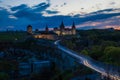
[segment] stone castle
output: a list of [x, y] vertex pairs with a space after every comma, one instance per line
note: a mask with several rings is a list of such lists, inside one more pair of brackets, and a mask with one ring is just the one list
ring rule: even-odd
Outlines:
[[62, 22], [59, 28], [54, 28], [54, 32], [59, 36], [68, 35], [75, 35], [76, 33], [76, 28], [74, 22], [73, 23], [72, 27], [70, 28], [65, 28], [64, 23]]
[[71, 27], [72, 28], [66, 28], [64, 25], [63, 21], [62, 21], [60, 26], [58, 27], [60, 28], [55, 27], [54, 29], [50, 31], [47, 25], [46, 26], [45, 31], [39, 31], [37, 28], [34, 32], [32, 29], [32, 26], [30, 25], [27, 26], [27, 33], [30, 34], [35, 38], [41, 38], [54, 40], [58, 38], [58, 36], [72, 35], [76, 35], [76, 29], [74, 21]]

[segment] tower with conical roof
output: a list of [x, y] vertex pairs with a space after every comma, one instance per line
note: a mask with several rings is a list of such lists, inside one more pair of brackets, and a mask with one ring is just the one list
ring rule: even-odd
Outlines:
[[27, 32], [28, 34], [32, 34], [32, 27], [33, 26], [29, 25], [27, 27]]
[[65, 29], [65, 27], [63, 22], [62, 20], [60, 27], [60, 29]]
[[46, 25], [45, 32], [48, 33], [49, 31], [48, 25]]
[[73, 21], [72, 28], [72, 34], [75, 35], [76, 34], [76, 30], [75, 23]]
[[63, 32], [65, 28], [63, 21], [62, 20], [60, 27], [60, 34], [62, 37], [63, 33]]

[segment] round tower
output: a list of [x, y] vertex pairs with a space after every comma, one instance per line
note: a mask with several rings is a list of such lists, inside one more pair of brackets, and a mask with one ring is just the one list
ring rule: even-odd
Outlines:
[[32, 34], [32, 27], [33, 26], [29, 25], [27, 27], [27, 32], [28, 34]]

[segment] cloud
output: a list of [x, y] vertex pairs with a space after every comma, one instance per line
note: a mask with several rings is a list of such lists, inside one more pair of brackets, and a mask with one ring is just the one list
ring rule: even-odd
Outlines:
[[32, 10], [36, 12], [41, 12], [45, 10], [49, 7], [50, 7], [50, 4], [48, 3], [41, 3], [39, 4], [33, 7], [36, 7]]
[[[33, 8], [26, 6], [28, 5], [24, 4], [17, 6], [11, 8], [12, 11], [16, 11], [13, 15], [18, 18], [24, 18], [29, 19], [34, 21], [35, 20], [40, 20], [42, 16], [42, 11], [45, 11], [49, 6], [50, 8], [50, 4], [48, 3], [42, 2], [44, 3], [41, 3], [32, 7]], [[49, 13], [55, 13], [55, 11], [46, 11]], [[56, 13], [57, 13], [57, 12], [56, 11]]]
[[95, 15], [97, 14], [108, 13], [106, 14], [111, 13], [116, 13], [120, 12], [120, 8], [114, 9], [110, 8], [110, 9], [98, 10], [100, 11], [93, 12], [89, 14], [90, 16], [90, 14], [92, 15], [96, 14]]
[[0, 19], [1, 23], [5, 23], [6, 21], [7, 18], [8, 20], [8, 15], [10, 14], [6, 9], [2, 8], [0, 10]]
[[[85, 26], [85, 30], [87, 27], [87, 29], [97, 28], [101, 29], [102, 28], [116, 28], [120, 27], [120, 23], [117, 22], [120, 22], [120, 16], [115, 16], [113, 17], [112, 17], [105, 19], [93, 21], [89, 21], [81, 24], [77, 26], [78, 28], [83, 29]], [[89, 27], [90, 25], [90, 28]]]
[[28, 8], [28, 6], [24, 4], [17, 6], [11, 8], [12, 11], [21, 10]]
[[[83, 15], [79, 14], [81, 13], [69, 15], [58, 15], [59, 12], [55, 10], [49, 10], [47, 9], [51, 6], [50, 3], [46, 3], [44, 2], [39, 4], [37, 5], [32, 6], [34, 7], [29, 7], [28, 5], [24, 4], [17, 6], [11, 8], [11, 12], [12, 11], [15, 13], [11, 13], [5, 9], [1, 7], [0, 8], [0, 20], [2, 24], [0, 24], [0, 27], [3, 27], [4, 29], [8, 27], [9, 26], [14, 26], [14, 29], [19, 29], [17, 30], [21, 29], [25, 30], [27, 25], [30, 24], [35, 28], [44, 28], [47, 23], [48, 25], [48, 26], [52, 28], [55, 27], [59, 27], [60, 24], [62, 20], [63, 20], [66, 26], [71, 26], [73, 20], [77, 26], [78, 27], [82, 27], [82, 29], [84, 28], [89, 29], [87, 28], [92, 28], [93, 26], [97, 28], [104, 28], [106, 26], [115, 26], [120, 25], [118, 22], [119, 22], [120, 22], [120, 21], [119, 21], [120, 17], [117, 16], [120, 16], [120, 12], [119, 14], [120, 9], [109, 9], [101, 10], [87, 14]], [[51, 16], [46, 16], [42, 15], [45, 14], [42, 12], [46, 12], [48, 14], [54, 14]], [[89, 26], [91, 27], [88, 27]]]
[[6, 28], [11, 29], [15, 28], [13, 27], [15, 26], [9, 26]]
[[18, 19], [18, 18], [12, 15], [9, 15], [9, 18], [14, 19]]
[[59, 5], [62, 7], [68, 4], [66, 3], [61, 4], [63, 5]]
[[60, 12], [56, 11], [46, 10], [45, 12], [49, 14], [56, 14]]
[[116, 4], [116, 2], [110, 2], [110, 5], [112, 5]]
[[8, 9], [1, 8], [3, 9], [0, 9], [0, 18], [1, 24], [0, 25], [0, 29], [6, 29], [8, 27], [6, 26], [14, 25], [15, 24], [15, 20], [11, 18], [9, 18], [9, 14], [10, 15], [12, 14], [6, 10]]
[[40, 7], [46, 5], [46, 3], [44, 2], [42, 3], [41, 3], [37, 5], [33, 6], [36, 7]]

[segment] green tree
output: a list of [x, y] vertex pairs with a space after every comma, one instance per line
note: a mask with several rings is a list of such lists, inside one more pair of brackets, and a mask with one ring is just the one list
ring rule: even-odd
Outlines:
[[81, 53], [85, 55], [89, 55], [88, 51], [84, 49], [84, 50], [81, 51]]
[[1, 72], [0, 73], [0, 80], [9, 80], [9, 75], [7, 73]]
[[94, 45], [90, 51], [90, 56], [96, 60], [99, 60], [103, 55], [103, 51], [101, 50], [101, 46], [99, 46], [95, 45], [95, 47]]
[[120, 47], [106, 47], [104, 51], [104, 55], [105, 53], [104, 58], [107, 63], [108, 63], [116, 65], [120, 65], [120, 58], [119, 60], [120, 56]]

